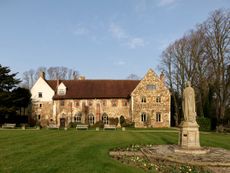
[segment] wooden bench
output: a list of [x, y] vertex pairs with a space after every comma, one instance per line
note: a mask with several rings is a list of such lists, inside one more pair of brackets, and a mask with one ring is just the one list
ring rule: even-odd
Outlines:
[[116, 128], [117, 130], [116, 125], [112, 125], [106, 124], [104, 126], [104, 130], [108, 129], [109, 130], [116, 130]]
[[81, 129], [82, 129], [85, 130], [83, 129], [88, 130], [88, 125], [78, 124], [77, 123], [76, 130]]
[[2, 128], [15, 128], [16, 126], [16, 124], [6, 123], [2, 125]]

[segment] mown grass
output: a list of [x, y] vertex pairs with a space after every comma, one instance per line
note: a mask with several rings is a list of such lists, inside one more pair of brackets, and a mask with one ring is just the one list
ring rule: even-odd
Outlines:
[[[133, 144], [177, 144], [177, 132], [174, 130], [171, 131], [162, 129], [162, 131], [156, 130], [128, 130], [123, 132], [121, 131], [96, 131], [92, 130], [86, 131], [80, 131], [70, 130], [66, 131], [62, 130], [13, 130], [0, 130], [0, 172], [7, 173], [54, 173], [69, 173], [73, 172], [86, 173], [130, 173], [143, 172], [143, 170], [127, 166], [109, 157], [108, 153], [110, 149], [120, 146], [123, 147]], [[225, 149], [230, 149], [230, 135], [226, 134], [206, 133], [201, 134], [201, 145], [227, 148]]]

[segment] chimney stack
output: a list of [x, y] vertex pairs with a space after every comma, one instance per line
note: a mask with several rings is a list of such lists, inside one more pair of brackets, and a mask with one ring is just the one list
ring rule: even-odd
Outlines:
[[162, 71], [160, 75], [160, 80], [164, 82], [165, 78], [164, 73]]
[[40, 77], [45, 80], [45, 72], [41, 71], [40, 73]]
[[60, 84], [60, 80], [58, 78], [57, 81], [57, 89], [59, 85]]

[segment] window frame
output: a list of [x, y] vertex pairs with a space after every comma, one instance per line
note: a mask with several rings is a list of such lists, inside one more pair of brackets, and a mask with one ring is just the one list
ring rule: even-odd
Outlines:
[[146, 103], [147, 101], [146, 96], [141, 96], [141, 103]]
[[142, 112], [141, 115], [141, 122], [146, 123], [147, 121], [147, 114], [144, 112]]
[[156, 112], [156, 122], [162, 122], [162, 119], [161, 112]]
[[109, 124], [109, 119], [107, 114], [103, 114], [102, 116], [102, 120], [103, 124]]
[[159, 103], [161, 103], [161, 96], [157, 96], [156, 98], [156, 102]]
[[65, 95], [66, 94], [65, 89], [61, 88], [62, 89], [58, 89], [58, 95]]
[[88, 117], [88, 121], [90, 125], [96, 124], [95, 123], [95, 118], [93, 114], [90, 114]]
[[42, 92], [38, 92], [38, 98], [43, 98], [43, 96]]
[[151, 91], [156, 90], [156, 85], [152, 84], [147, 84], [146, 87], [147, 90]]

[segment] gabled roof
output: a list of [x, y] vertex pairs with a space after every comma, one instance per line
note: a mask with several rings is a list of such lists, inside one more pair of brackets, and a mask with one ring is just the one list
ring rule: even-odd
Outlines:
[[56, 89], [57, 91], [57, 81], [55, 80], [46, 80], [49, 85], [55, 92], [55, 94], [53, 98], [54, 99], [58, 100], [59, 99], [92, 99], [99, 98], [97, 99], [108, 98], [129, 98], [132, 92], [141, 80], [60, 80], [59, 83], [63, 83], [67, 88], [66, 95], [63, 96], [57, 95]]

